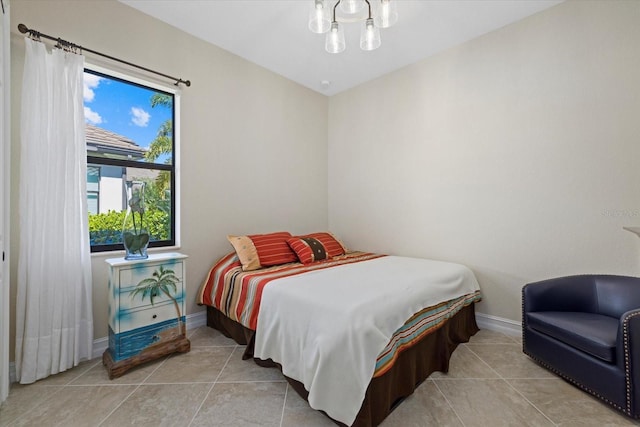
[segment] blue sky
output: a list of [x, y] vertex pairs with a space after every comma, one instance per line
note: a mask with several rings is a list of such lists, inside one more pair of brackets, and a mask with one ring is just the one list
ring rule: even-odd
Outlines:
[[122, 82], [114, 79], [105, 78], [85, 72], [84, 77], [84, 105], [86, 122], [110, 131], [127, 137], [146, 149], [154, 139], [161, 124], [171, 118], [171, 108], [161, 106], [151, 107], [150, 98], [157, 91]]

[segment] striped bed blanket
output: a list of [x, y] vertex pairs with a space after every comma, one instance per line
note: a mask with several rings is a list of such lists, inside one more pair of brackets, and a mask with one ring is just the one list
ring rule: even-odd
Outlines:
[[390, 341], [377, 358], [373, 377], [375, 378], [385, 374], [391, 368], [402, 351], [409, 348], [414, 344], [418, 342], [425, 336], [431, 333], [440, 327], [449, 319], [459, 312], [463, 307], [481, 300], [480, 290], [474, 292], [424, 309], [414, 315], [394, 333]]
[[[197, 295], [198, 304], [211, 306], [221, 311], [224, 315], [250, 329], [256, 331], [263, 290], [271, 282], [276, 279], [298, 275], [313, 271], [380, 258], [386, 255], [362, 252], [351, 252], [341, 256], [311, 264], [293, 263], [244, 272], [235, 252], [231, 252], [216, 262], [209, 272]], [[464, 307], [481, 299], [480, 290], [424, 308], [413, 315], [398, 329], [378, 356], [373, 377], [381, 376], [390, 369], [401, 352], [440, 327]]]
[[220, 259], [211, 269], [198, 295], [198, 303], [214, 307], [233, 320], [254, 331], [257, 329], [257, 320], [263, 291], [266, 285], [276, 279], [297, 275], [312, 271], [384, 256], [370, 253], [354, 252], [330, 259], [309, 264], [293, 263], [281, 265], [250, 271], [243, 271], [237, 255], [233, 252]]

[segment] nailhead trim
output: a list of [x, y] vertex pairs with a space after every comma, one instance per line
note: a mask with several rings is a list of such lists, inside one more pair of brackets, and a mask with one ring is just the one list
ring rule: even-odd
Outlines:
[[525, 332], [526, 324], [526, 319], [524, 307], [524, 285], [522, 291], [521, 305], [522, 311], [522, 328], [523, 352], [537, 363], [583, 390], [600, 399], [618, 410], [631, 417], [636, 419], [640, 418], [640, 414], [632, 414], [631, 405], [631, 385], [630, 370], [629, 337], [628, 330], [629, 320], [634, 317], [640, 316], [640, 311], [636, 311], [623, 319], [623, 335], [625, 358], [625, 378], [627, 407], [623, 408], [603, 396], [557, 370], [543, 361], [534, 356], [526, 350], [526, 336]]
[[[605, 402], [620, 411], [629, 416], [633, 417], [627, 409], [621, 407], [615, 403], [602, 396], [598, 393], [594, 391], [559, 371], [554, 368], [531, 354], [525, 350], [523, 350], [524, 353], [536, 362], [547, 369], [583, 390], [589, 393]], [[636, 415], [634, 418], [638, 418]]]
[[[626, 391], [627, 403], [627, 414], [631, 416], [632, 409], [631, 386], [632, 388], [631, 379], [630, 365], [631, 365], [629, 349], [629, 323], [631, 318], [635, 317], [640, 315], [640, 311], [636, 311], [623, 319], [623, 334], [624, 348], [625, 370]], [[639, 413], [636, 417], [640, 417]]]

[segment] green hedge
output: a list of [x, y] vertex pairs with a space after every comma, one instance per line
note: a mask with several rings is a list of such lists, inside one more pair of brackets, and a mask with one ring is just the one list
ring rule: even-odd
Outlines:
[[[89, 223], [90, 239], [91, 245], [96, 245], [115, 244], [122, 243], [122, 228], [126, 211], [108, 211], [107, 213], [95, 214], [89, 214]], [[148, 209], [145, 213], [145, 224], [148, 229], [151, 241], [166, 240], [170, 239], [170, 216], [167, 212], [156, 209]]]

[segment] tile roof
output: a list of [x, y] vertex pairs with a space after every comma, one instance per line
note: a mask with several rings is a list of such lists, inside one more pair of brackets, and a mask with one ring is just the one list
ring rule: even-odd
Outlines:
[[142, 157], [147, 150], [126, 137], [106, 130], [86, 123], [85, 137], [87, 145], [92, 145], [98, 148], [109, 150], [123, 151], [131, 155]]

